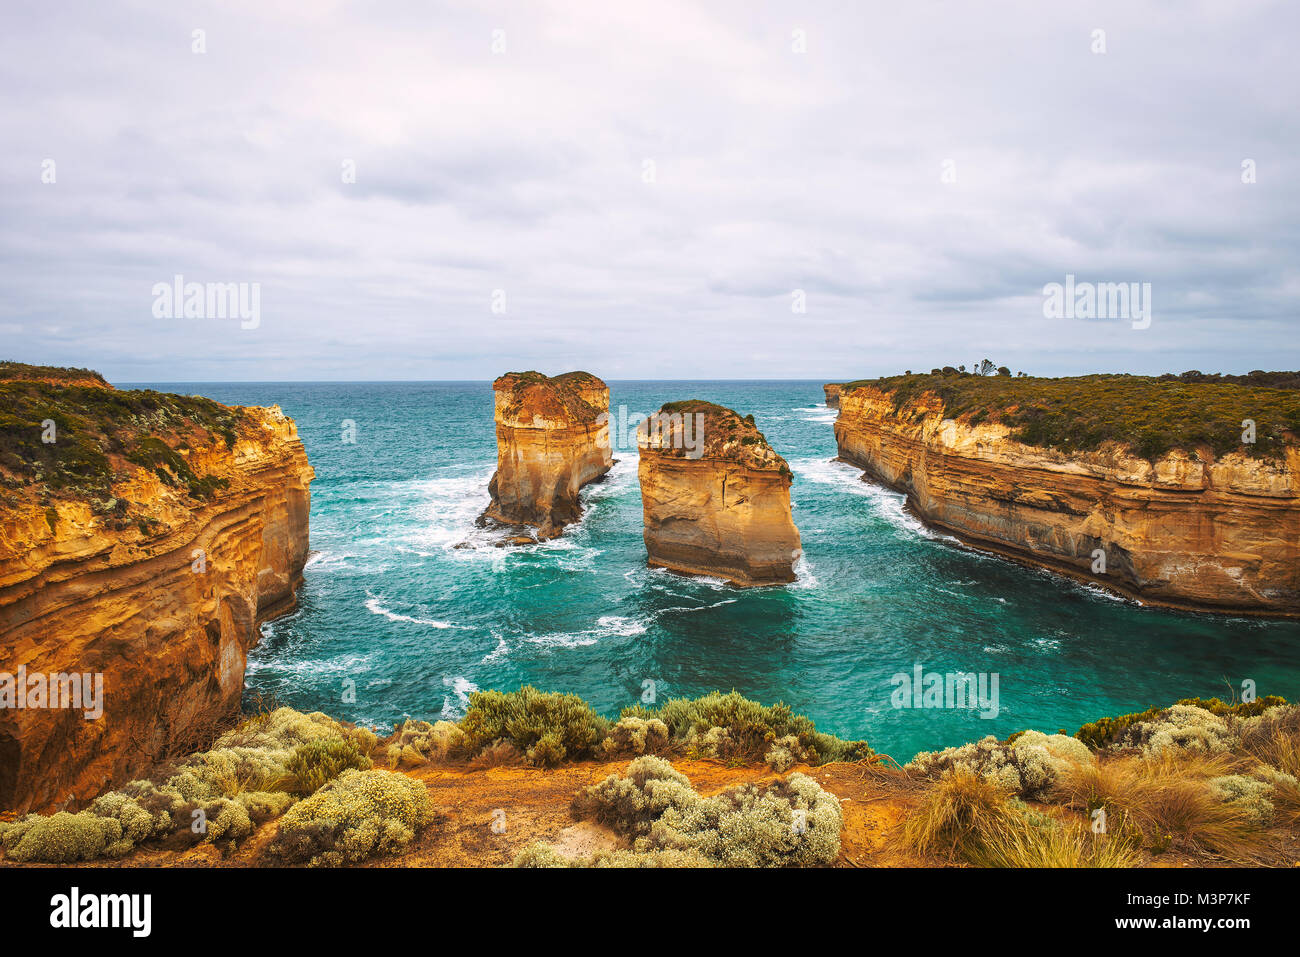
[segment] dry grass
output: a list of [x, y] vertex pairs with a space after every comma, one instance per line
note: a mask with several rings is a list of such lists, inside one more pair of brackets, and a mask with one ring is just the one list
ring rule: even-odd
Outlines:
[[1138, 843], [1124, 835], [1095, 835], [1077, 822], [1060, 823], [1011, 798], [1007, 791], [969, 771], [960, 769], [945, 775], [928, 791], [915, 811], [903, 822], [902, 841], [913, 850], [952, 861], [960, 860], [981, 867], [1134, 867], [1143, 861]]
[[1241, 772], [1244, 760], [1234, 755], [1190, 755], [1183, 753], [1149, 757], [1134, 755], [1124, 756], [1072, 768], [1059, 782], [1060, 801], [1068, 806], [1087, 812], [1104, 807], [1110, 833], [1129, 837], [1154, 850], [1163, 851], [1176, 839], [1236, 861], [1250, 861], [1266, 835], [1241, 807], [1221, 801], [1208, 783], [1211, 778]]
[[989, 843], [971, 862], [982, 866], [1019, 868], [1129, 868], [1139, 866], [1144, 858], [1136, 842], [1121, 835], [1097, 835], [1081, 824], [1071, 823], [1048, 827], [1018, 826], [998, 835], [998, 840]]
[[954, 860], [961, 859], [972, 861], [984, 852], [984, 846], [990, 837], [1012, 829], [1019, 814], [1010, 803], [1006, 792], [974, 773], [960, 769], [944, 776], [927, 792], [918, 806], [904, 822], [902, 836], [904, 843], [920, 853]]
[[[1296, 779], [1300, 779], [1300, 709], [1286, 709], [1280, 713], [1267, 713], [1256, 722], [1243, 730], [1240, 749], [1261, 763]], [[1285, 780], [1271, 779], [1275, 791], [1271, 797], [1276, 809], [1278, 822], [1291, 826], [1300, 825], [1300, 784]]]

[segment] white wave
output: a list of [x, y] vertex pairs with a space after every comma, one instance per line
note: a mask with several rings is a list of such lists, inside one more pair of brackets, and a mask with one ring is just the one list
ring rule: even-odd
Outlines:
[[835, 422], [838, 415], [838, 409], [828, 408], [824, 406], [810, 406], [808, 407], [798, 407], [793, 410], [805, 421], [830, 424]]
[[422, 619], [394, 612], [380, 605], [381, 598], [372, 596], [364, 603], [367, 610], [374, 614], [383, 616], [392, 621], [423, 625], [439, 629], [448, 629], [453, 627], [452, 623], [431, 619]]
[[738, 599], [733, 598], [723, 600], [715, 603], [696, 606], [677, 606], [661, 609], [655, 614], [658, 615], [680, 612], [685, 613], [695, 612], [717, 608], [729, 604], [736, 603]]
[[287, 675], [308, 676], [335, 675], [345, 677], [354, 676], [364, 673], [373, 654], [340, 656], [332, 659], [286, 659], [279, 657], [268, 660], [253, 657], [249, 658], [246, 669], [246, 675], [266, 671]]
[[453, 703], [450, 695], [444, 697], [441, 713], [441, 717], [446, 720], [458, 720], [464, 716], [469, 704], [469, 693], [479, 690], [477, 684], [462, 676], [458, 676], [451, 679], [444, 677], [443, 683], [452, 687], [456, 699]]
[[792, 470], [798, 475], [811, 482], [831, 486], [869, 500], [878, 516], [901, 531], [937, 541], [960, 544], [959, 538], [930, 529], [921, 521], [905, 510], [906, 495], [862, 478], [862, 470], [845, 462], [814, 458], [797, 460], [790, 463]]
[[531, 636], [524, 639], [529, 643], [545, 647], [571, 648], [588, 646], [596, 644], [603, 638], [612, 637], [632, 637], [645, 633], [652, 618], [643, 621], [623, 616], [608, 615], [599, 617], [594, 627], [574, 632], [561, 632]]
[[338, 553], [327, 550], [319, 550], [310, 553], [304, 565], [304, 571], [310, 571], [316, 573], [331, 571], [337, 569], [350, 569], [354, 566], [349, 565], [349, 560], [357, 557], [346, 553]]
[[546, 647], [573, 648], [594, 645], [599, 641], [599, 636], [590, 631], [574, 633], [555, 633], [530, 637], [526, 639], [529, 643]]
[[807, 560], [806, 554], [801, 552], [799, 559], [795, 562], [794, 569], [797, 580], [785, 587], [792, 589], [816, 589], [820, 583], [812, 571], [812, 566]]
[[480, 664], [489, 664], [495, 661], [505, 658], [509, 653], [509, 646], [504, 637], [494, 634], [497, 639], [497, 645], [495, 649], [483, 657]]
[[620, 453], [615, 463], [600, 482], [590, 484], [583, 489], [583, 494], [588, 502], [596, 502], [616, 496], [637, 482], [638, 456]]
[[495, 466], [481, 466], [469, 475], [448, 476], [408, 483], [404, 491], [414, 496], [412, 516], [416, 527], [403, 537], [406, 545], [449, 549], [466, 542], [473, 546], [491, 547], [491, 542], [473, 523], [491, 501], [487, 489]]
[[[1083, 583], [1067, 579], [1072, 584], [1092, 596], [1105, 599], [1116, 603], [1142, 605], [1143, 603], [1137, 600], [1097, 585]], [[1060, 576], [1053, 575], [1053, 579], [1060, 580]]]
[[628, 637], [645, 633], [648, 628], [645, 624], [634, 619], [618, 616], [602, 616], [597, 621], [597, 625], [611, 634]]

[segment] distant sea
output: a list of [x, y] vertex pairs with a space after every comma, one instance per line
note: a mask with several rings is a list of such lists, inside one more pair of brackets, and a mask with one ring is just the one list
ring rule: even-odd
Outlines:
[[[664, 401], [703, 397], [750, 415], [794, 470], [793, 505], [805, 552], [793, 585], [750, 591], [646, 568], [635, 448], [615, 448], [616, 465], [605, 481], [585, 489], [586, 517], [556, 541], [524, 548], [498, 549], [475, 526], [496, 460], [490, 383], [153, 383], [138, 387], [205, 395], [225, 403], [280, 406], [296, 420], [312, 466], [311, 550], [297, 612], [267, 625], [249, 661], [245, 693], [379, 727], [410, 717], [458, 719], [474, 689], [514, 689], [523, 684], [578, 694], [610, 717], [652, 688], [658, 699], [734, 689], [766, 704], [782, 700], [829, 732], [860, 739], [904, 762], [915, 752], [1029, 728], [1051, 731], [1192, 696], [1226, 696], [1250, 678], [1260, 693], [1300, 697], [1300, 624], [1156, 610], [970, 549], [927, 529], [903, 510], [904, 496], [860, 480], [860, 470], [834, 462], [833, 410], [825, 409], [820, 381], [613, 382], [612, 412], [651, 413]], [[892, 708], [893, 674], [925, 672], [998, 674], [1000, 713], [988, 720], [969, 710]], [[355, 445], [343, 441], [347, 419], [355, 424]]]

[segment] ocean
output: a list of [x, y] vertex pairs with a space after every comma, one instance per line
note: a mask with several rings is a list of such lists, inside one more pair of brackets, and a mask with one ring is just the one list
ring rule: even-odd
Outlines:
[[[925, 527], [904, 510], [904, 496], [860, 480], [860, 470], [834, 462], [833, 411], [824, 407], [820, 381], [610, 381], [612, 417], [651, 413], [666, 401], [701, 397], [752, 415], [795, 474], [791, 498], [804, 549], [797, 583], [750, 591], [646, 568], [635, 445], [615, 439], [617, 463], [603, 482], [584, 489], [585, 517], [557, 540], [527, 548], [497, 548], [475, 526], [496, 461], [492, 390], [489, 382], [355, 383], [153, 383], [134, 386], [205, 395], [227, 404], [279, 405], [296, 420], [312, 466], [311, 550], [297, 612], [267, 625], [247, 664], [246, 694], [378, 727], [411, 718], [456, 720], [475, 689], [513, 690], [524, 684], [578, 694], [609, 717], [653, 694], [658, 700], [732, 689], [766, 704], [783, 701], [826, 731], [867, 742], [903, 762], [916, 752], [1030, 728], [1051, 731], [1192, 696], [1229, 696], [1249, 679], [1260, 694], [1300, 695], [1300, 623], [1195, 614], [1143, 607], [1099, 590], [970, 549]], [[997, 716], [965, 708], [895, 708], [895, 674], [913, 674], [917, 664], [925, 672], [997, 675]]]

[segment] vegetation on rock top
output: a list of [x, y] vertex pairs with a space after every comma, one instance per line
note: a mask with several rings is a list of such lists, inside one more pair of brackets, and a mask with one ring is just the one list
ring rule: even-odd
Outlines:
[[[695, 457], [732, 460], [752, 468], [781, 471], [788, 479], [793, 477], [786, 461], [773, 449], [757, 426], [753, 414], [743, 416], [729, 408], [702, 399], [691, 399], [664, 403], [657, 414], [641, 425], [642, 434], [654, 435], [657, 429], [664, 438], [652, 444], [660, 453], [672, 457]], [[696, 446], [679, 435], [683, 429], [689, 430]]]
[[583, 389], [605, 388], [603, 381], [590, 373], [574, 371], [551, 377], [534, 370], [522, 372], [511, 372], [498, 377], [493, 384], [494, 390], [499, 392], [508, 389], [510, 394], [505, 406], [505, 412], [508, 417], [517, 417], [527, 403], [534, 408], [530, 409], [547, 417], [566, 417], [575, 422], [591, 422], [605, 410], [592, 405], [583, 395]]
[[[63, 372], [66, 379], [79, 382], [89, 377], [103, 381], [96, 373], [4, 364], [11, 374], [0, 378], [0, 480], [11, 489], [35, 484], [48, 496], [90, 498], [107, 495], [112, 485], [128, 475], [131, 464], [153, 471], [166, 485], [182, 488], [193, 498], [209, 498], [226, 480], [196, 475], [180, 453], [195, 443], [214, 443], [220, 439], [232, 448], [245, 421], [245, 412], [202, 397], [177, 395], [147, 390], [117, 390], [108, 385], [52, 384], [50, 372]], [[43, 441], [50, 433], [51, 423], [53, 442]]]
[[[908, 374], [844, 383], [843, 393], [868, 386], [891, 396], [897, 412], [928, 393], [940, 399], [946, 418], [962, 418], [971, 424], [991, 422], [1008, 426], [1015, 441], [1070, 452], [1092, 451], [1110, 442], [1126, 446], [1139, 456], [1153, 460], [1175, 449], [1193, 453], [1208, 447], [1217, 457], [1235, 451], [1251, 456], [1279, 458], [1300, 432], [1300, 372], [1254, 372], [1246, 376], [1213, 376], [1194, 371], [1175, 376], [1094, 375], [1059, 378], [974, 374], [947, 367], [924, 374]], [[1247, 420], [1255, 424], [1255, 442], [1242, 442]]]

